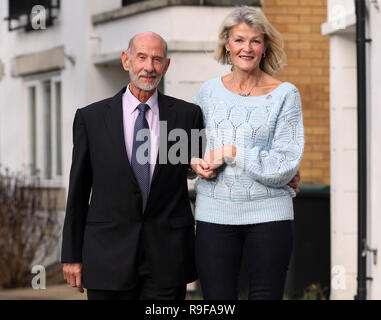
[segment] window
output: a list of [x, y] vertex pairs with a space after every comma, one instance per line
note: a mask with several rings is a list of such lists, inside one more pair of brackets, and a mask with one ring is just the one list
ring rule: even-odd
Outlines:
[[34, 175], [33, 176], [37, 174], [37, 158], [36, 149], [37, 151], [36, 142], [37, 129], [36, 118], [36, 89], [34, 86], [30, 86], [28, 91], [29, 95], [29, 132], [30, 142], [29, 144], [30, 148], [29, 152], [30, 156], [30, 165], [31, 175]]
[[43, 144], [44, 150], [44, 178], [48, 180], [52, 179], [52, 134], [53, 136], [52, 127], [52, 102], [51, 95], [52, 97], [51, 90], [52, 90], [51, 86], [51, 82], [52, 81], [48, 80], [43, 82], [43, 124], [44, 146]]
[[127, 5], [135, 3], [145, 1], [143, 0], [122, 0], [122, 6], [127, 6]]
[[47, 181], [54, 187], [54, 183], [60, 184], [63, 173], [62, 158], [62, 97], [61, 82], [58, 76], [54, 75], [41, 77], [40, 79], [26, 80], [26, 84], [28, 95], [27, 111], [29, 128], [28, 129], [29, 160], [30, 166], [30, 174], [34, 176], [38, 174], [42, 182]]
[[9, 31], [17, 30], [23, 28], [27, 31], [33, 30], [32, 25], [32, 20], [31, 16], [33, 7], [37, 5], [45, 7], [46, 13], [46, 19], [45, 23], [46, 27], [47, 27], [53, 24], [53, 20], [57, 18], [57, 11], [60, 7], [60, 0], [8, 0], [9, 16], [4, 20], [8, 20], [8, 27]]
[[61, 99], [61, 82], [57, 81], [55, 83], [55, 98], [56, 116], [55, 118], [56, 130], [56, 172], [57, 176], [62, 176], [63, 172], [62, 165], [62, 120]]

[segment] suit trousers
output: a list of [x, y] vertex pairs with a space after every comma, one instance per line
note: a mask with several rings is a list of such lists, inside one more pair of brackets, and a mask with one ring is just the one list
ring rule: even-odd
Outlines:
[[121, 291], [99, 290], [87, 289], [87, 294], [88, 300], [184, 300], [186, 295], [186, 284], [180, 285], [176, 287], [166, 288], [159, 287], [152, 278], [149, 263], [143, 247], [141, 247], [139, 251], [138, 280], [137, 285], [133, 288], [129, 290]]

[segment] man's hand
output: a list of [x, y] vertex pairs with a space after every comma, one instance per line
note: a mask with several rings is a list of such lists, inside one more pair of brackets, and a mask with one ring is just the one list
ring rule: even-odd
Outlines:
[[83, 293], [84, 291], [83, 287], [82, 286], [82, 263], [65, 263], [63, 267], [63, 274], [64, 278], [67, 282], [67, 283], [73, 287], [77, 287], [79, 292]]
[[296, 174], [293, 178], [288, 184], [288, 186], [290, 186], [295, 192], [297, 194], [300, 192], [299, 188], [298, 188], [300, 180], [300, 174], [299, 169]]
[[215, 177], [216, 175], [215, 171], [211, 169], [210, 168], [208, 164], [202, 159], [198, 158], [192, 158], [190, 164], [190, 165], [192, 169], [197, 175], [199, 178], [206, 179], [210, 179]]

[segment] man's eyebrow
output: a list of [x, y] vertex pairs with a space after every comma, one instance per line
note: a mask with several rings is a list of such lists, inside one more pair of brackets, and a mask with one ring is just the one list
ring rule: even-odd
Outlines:
[[[145, 56], [145, 57], [149, 55], [143, 52], [137, 52], [137, 55], [140, 56]], [[157, 58], [164, 59], [164, 56], [156, 55], [154, 56], [153, 57], [153, 58]]]

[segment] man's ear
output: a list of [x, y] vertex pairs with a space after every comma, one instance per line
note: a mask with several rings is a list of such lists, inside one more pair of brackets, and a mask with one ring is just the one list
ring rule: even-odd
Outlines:
[[129, 71], [130, 65], [129, 53], [127, 51], [123, 51], [121, 55], [122, 64], [125, 71]]
[[170, 58], [167, 58], [166, 64], [163, 71], [163, 77], [165, 75], [169, 67], [170, 63]]

